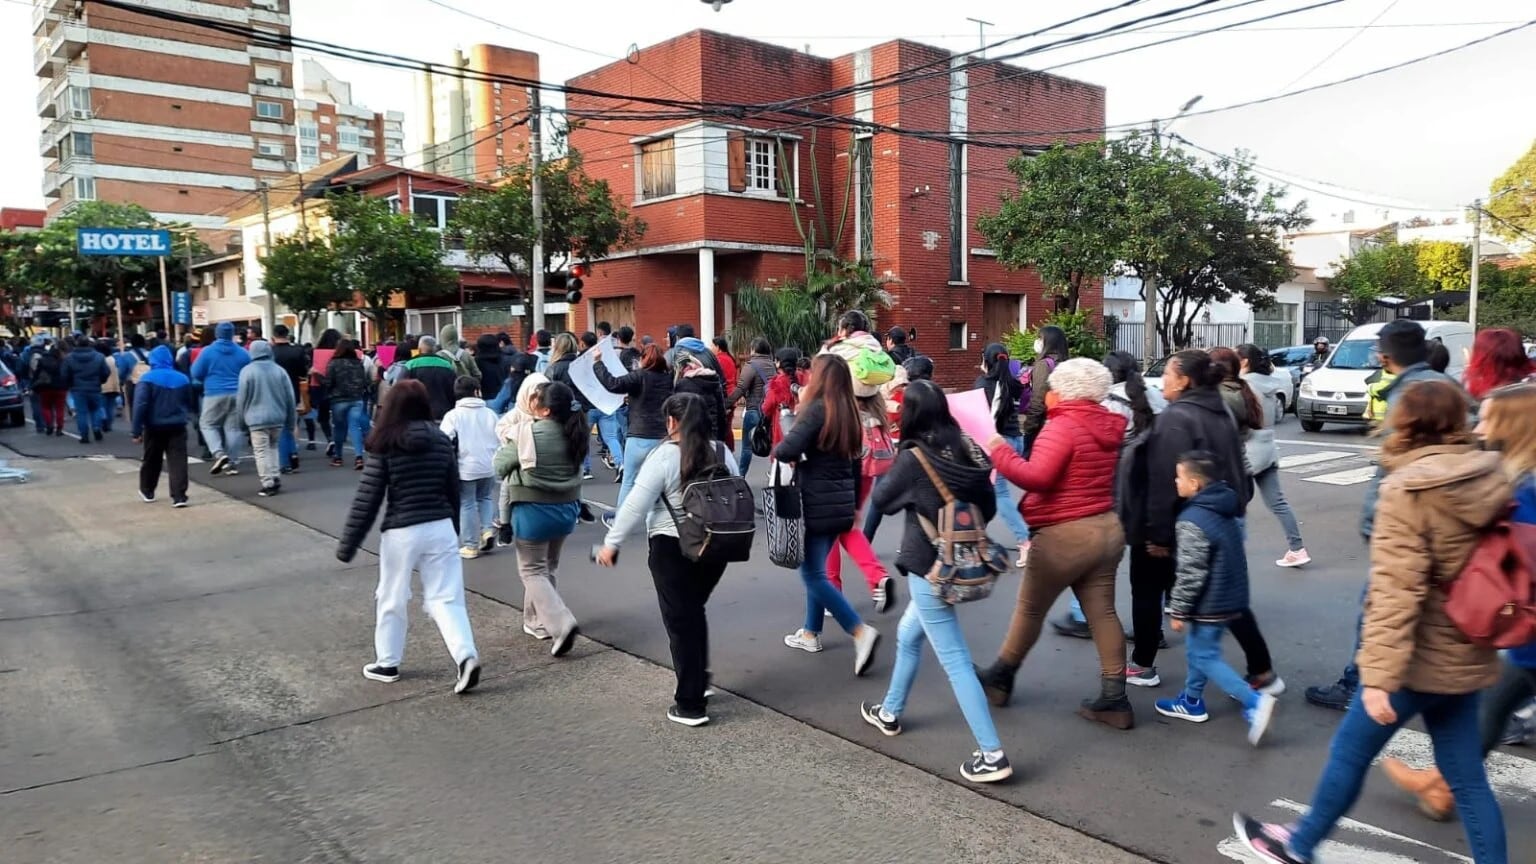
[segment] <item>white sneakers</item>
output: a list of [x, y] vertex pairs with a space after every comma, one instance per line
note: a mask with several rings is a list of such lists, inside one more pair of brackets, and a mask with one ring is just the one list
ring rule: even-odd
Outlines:
[[1304, 548], [1299, 550], [1289, 551], [1280, 559], [1275, 562], [1277, 566], [1284, 568], [1296, 568], [1311, 563], [1312, 558]]
[[818, 653], [823, 651], [819, 634], [801, 629], [784, 637], [784, 644], [789, 647], [805, 651], [809, 653]]

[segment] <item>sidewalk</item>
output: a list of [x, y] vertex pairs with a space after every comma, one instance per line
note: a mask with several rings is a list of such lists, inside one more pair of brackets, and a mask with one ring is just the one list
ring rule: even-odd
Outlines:
[[[364, 552], [349, 566], [335, 561], [332, 538], [199, 486], [188, 510], [138, 502], [133, 460], [30, 460], [0, 452], [34, 474], [26, 485], [0, 487], [0, 689], [0, 830], [8, 862], [353, 861], [489, 862], [522, 859], [580, 862], [1133, 862], [1141, 859], [731, 695], [714, 700], [714, 725], [690, 731], [664, 721], [673, 679], [668, 670], [585, 639], [559, 662], [521, 632], [517, 611], [474, 595], [469, 607], [487, 676], [468, 698], [451, 695], [452, 670], [434, 628], [415, 605], [404, 679], [393, 686], [364, 681], [357, 671], [370, 657], [375, 560]], [[630, 614], [655, 618], [649, 606]]]

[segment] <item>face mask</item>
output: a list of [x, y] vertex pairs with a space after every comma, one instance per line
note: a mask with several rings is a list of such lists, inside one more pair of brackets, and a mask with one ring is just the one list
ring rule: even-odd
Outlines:
[[1036, 354], [1040, 354], [1043, 350], [1043, 340], [1036, 340], [1033, 345], [1033, 349]]

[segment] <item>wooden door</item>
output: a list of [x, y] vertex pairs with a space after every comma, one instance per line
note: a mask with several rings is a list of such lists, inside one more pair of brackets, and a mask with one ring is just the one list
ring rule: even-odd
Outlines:
[[635, 327], [635, 299], [633, 295], [619, 297], [597, 298], [593, 299], [593, 323], [601, 321], [608, 321], [615, 329], [624, 325]]
[[983, 298], [982, 313], [982, 345], [1003, 341], [1004, 334], [1018, 328], [1020, 317], [1020, 299], [1019, 295], [1003, 294], [984, 294]]

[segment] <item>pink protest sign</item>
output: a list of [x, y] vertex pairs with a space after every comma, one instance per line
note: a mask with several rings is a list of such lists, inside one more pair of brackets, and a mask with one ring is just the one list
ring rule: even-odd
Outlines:
[[328, 364], [334, 354], [334, 349], [315, 349], [313, 353], [312, 372], [323, 375]]
[[958, 393], [950, 394], [947, 398], [952, 415], [962, 430], [983, 447], [996, 433], [996, 424], [991, 412], [984, 390], [976, 389]]
[[380, 369], [386, 369], [394, 362], [397, 346], [385, 344], [376, 346], [375, 353], [375, 359], [377, 364]]

